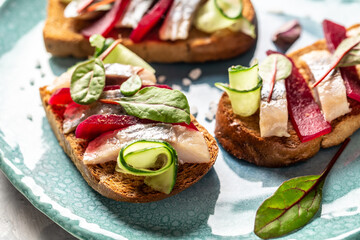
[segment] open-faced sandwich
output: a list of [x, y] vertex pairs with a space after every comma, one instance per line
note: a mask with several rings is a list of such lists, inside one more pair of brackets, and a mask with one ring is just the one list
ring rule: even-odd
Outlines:
[[343, 27], [325, 19], [323, 23], [325, 39], [292, 53], [287, 56], [275, 52], [269, 51], [268, 56], [261, 64], [257, 64], [249, 68], [238, 66], [229, 68], [229, 75], [230, 85], [218, 83], [218, 87], [226, 91], [222, 96], [219, 103], [216, 118], [215, 136], [225, 149], [238, 158], [263, 166], [274, 167], [283, 166], [307, 159], [317, 153], [321, 147], [326, 148], [338, 145], [360, 128], [360, 81], [359, 76], [360, 64], [360, 25], [353, 26], [347, 30]]
[[90, 60], [77, 64], [59, 77], [50, 85], [41, 88], [40, 93], [43, 105], [50, 124], [60, 144], [76, 166], [90, 186], [103, 195], [114, 200], [132, 202], [147, 202], [159, 200], [178, 193], [195, 183], [208, 172], [216, 160], [218, 149], [215, 139], [190, 115], [188, 102], [184, 94], [165, 85], [157, 85], [154, 73], [154, 69], [140, 58], [116, 41], [107, 39], [98, 35], [91, 38], [96, 44], [96, 54]]
[[230, 58], [238, 55], [249, 49], [255, 41], [255, 13], [250, 0], [135, 0], [49, 0], [48, 7], [48, 14], [43, 32], [45, 45], [48, 52], [56, 56], [63, 56], [86, 57], [93, 54], [94, 50], [89, 44], [88, 39], [92, 34], [99, 34], [105, 37], [122, 38], [122, 44], [147, 61], [154, 62], [200, 62]]

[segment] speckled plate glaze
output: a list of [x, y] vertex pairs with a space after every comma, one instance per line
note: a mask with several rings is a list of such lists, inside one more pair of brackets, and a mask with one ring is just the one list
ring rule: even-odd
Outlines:
[[[40, 103], [38, 88], [51, 82], [55, 76], [66, 70], [76, 60], [55, 58], [45, 52], [43, 45], [41, 32], [45, 16], [46, 0], [1, 0], [0, 5], [0, 98], [0, 168], [16, 188], [30, 200], [32, 204], [58, 224], [76, 237], [84, 239], [157, 239], [161, 238], [206, 239], [230, 238], [239, 239], [257, 239], [253, 232], [255, 212], [264, 199], [270, 196], [283, 181], [296, 176], [310, 174], [319, 174], [339, 147], [324, 150], [308, 161], [294, 166], [280, 169], [270, 169], [257, 167], [233, 158], [220, 148], [219, 156], [214, 168], [200, 181], [192, 187], [175, 196], [158, 202], [143, 204], [133, 204], [117, 202], [104, 198], [89, 187], [60, 147], [50, 128]], [[304, 46], [321, 37], [321, 28], [317, 18], [311, 18], [312, 12], [308, 6], [317, 7], [320, 1], [296, 1], [293, 13], [298, 15], [274, 14], [270, 10], [286, 10], [285, 2], [277, 1], [255, 0], [260, 28], [257, 46], [244, 56], [232, 60], [202, 64], [185, 64], [169, 65], [153, 64], [159, 75], [167, 75], [167, 83], [181, 85], [182, 80], [192, 68], [199, 67], [204, 71], [202, 77], [190, 86], [183, 88], [191, 104], [199, 109], [198, 120], [212, 133], [214, 129], [214, 123], [204, 120], [210, 104], [218, 101], [221, 92], [213, 87], [214, 82], [221, 81], [226, 83], [226, 68], [232, 64], [247, 64], [254, 56], [261, 59], [268, 48], [273, 48], [270, 39], [271, 34], [285, 21], [295, 17], [299, 19], [304, 29], [303, 35], [292, 49]], [[357, 132], [346, 150], [337, 162], [324, 187], [323, 203], [318, 215], [305, 227], [283, 239], [360, 239], [360, 132]], [[356, 8], [351, 1], [344, 1], [344, 5], [328, 2], [327, 11], [346, 9], [354, 9], [353, 20], [347, 15], [345, 24], [349, 25], [356, 20]], [[301, 14], [310, 14], [310, 18], [301, 18]]]

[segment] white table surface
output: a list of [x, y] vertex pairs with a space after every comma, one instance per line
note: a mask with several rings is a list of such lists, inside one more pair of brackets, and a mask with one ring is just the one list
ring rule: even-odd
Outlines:
[[[0, 240], [14, 240], [18, 239], [37, 240], [44, 240], [77, 239], [64, 230], [30, 204], [30, 202], [20, 193], [15, 189], [0, 170]], [[289, 0], [252, 0], [257, 11], [259, 26], [259, 33], [266, 31], [266, 27], [262, 24], [260, 14], [272, 14], [280, 16], [284, 14], [289, 18], [296, 18], [307, 19], [313, 23], [320, 23], [325, 17], [348, 26], [360, 21], [358, 16], [360, 0], [319, 0], [315, 1], [307, 0], [291, 1], [291, 6], [283, 3], [289, 3]], [[294, 44], [290, 51], [302, 47], [298, 44]], [[274, 24], [278, 25], [282, 22], [280, 21], [265, 24]], [[255, 53], [255, 55], [261, 56], [261, 53]]]

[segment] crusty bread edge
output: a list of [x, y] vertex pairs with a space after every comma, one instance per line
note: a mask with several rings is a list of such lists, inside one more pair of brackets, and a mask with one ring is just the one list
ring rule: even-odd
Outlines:
[[[74, 142], [75, 137], [73, 133], [67, 134], [63, 133], [61, 122], [48, 103], [51, 93], [47, 90], [46, 87], [40, 88], [40, 97], [49, 123], [60, 145], [72, 161], [88, 184], [91, 187], [105, 197], [118, 201], [131, 202], [148, 202], [157, 201], [174, 195], [186, 189], [201, 179], [211, 168], [215, 162], [218, 154], [218, 148], [217, 143], [213, 136], [202, 126], [201, 126], [192, 115], [192, 121], [198, 129], [198, 130], [202, 132], [210, 153], [210, 163], [194, 164], [186, 164], [189, 165], [197, 165], [201, 171], [194, 173], [193, 180], [182, 183], [176, 182], [174, 189], [170, 194], [166, 194], [159, 192], [157, 192], [148, 197], [144, 194], [144, 196], [140, 198], [135, 198], [122, 195], [114, 191], [105, 184], [95, 178], [91, 172], [89, 165], [83, 164], [82, 157], [78, 151], [79, 146], [78, 142]], [[178, 184], [182, 184], [180, 188]]]
[[[192, 27], [190, 32], [190, 36], [187, 40], [169, 41], [146, 40], [140, 43], [135, 44], [127, 37], [123, 36], [123, 44], [142, 58], [149, 62], [160, 62], [164, 63], [181, 62], [202, 62], [232, 58], [245, 52], [255, 43], [255, 39], [241, 32], [234, 33], [228, 30], [221, 31], [211, 34], [201, 33]], [[43, 31], [44, 42], [47, 51], [56, 56], [64, 57], [67, 56], [73, 56], [79, 58], [86, 57], [93, 54], [93, 50], [88, 41], [79, 33], [80, 29], [90, 23], [86, 22], [63, 18], [63, 13], [64, 5], [58, 0], [49, 0], [48, 3], [47, 17]], [[248, 0], [244, 0], [243, 16], [250, 21], [253, 22], [255, 18], [255, 12], [252, 3]]]

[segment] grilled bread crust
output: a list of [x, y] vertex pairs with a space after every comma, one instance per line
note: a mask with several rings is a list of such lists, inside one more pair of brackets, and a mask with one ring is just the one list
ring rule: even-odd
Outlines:
[[[259, 111], [250, 117], [242, 117], [233, 113], [228, 95], [224, 92], [219, 103], [216, 118], [215, 136], [224, 149], [236, 157], [242, 159], [260, 166], [273, 167], [280, 167], [289, 165], [297, 162], [306, 160], [314, 155], [322, 148], [326, 148], [338, 145], [360, 128], [360, 103], [352, 99], [348, 98], [351, 110], [351, 112], [336, 119], [331, 122], [332, 132], [328, 134], [304, 143], [300, 141], [292, 125], [291, 121], [288, 122], [288, 131], [291, 137], [268, 137], [264, 138], [260, 137], [259, 118]], [[326, 44], [325, 40], [319, 40], [313, 44], [287, 55], [293, 59], [300, 72], [308, 82], [312, 77], [308, 65], [299, 59], [302, 55], [315, 50], [327, 50]], [[354, 25], [351, 29], [360, 25]]]
[[193, 164], [187, 163], [179, 165], [176, 182], [174, 188], [170, 194], [167, 194], [156, 191], [144, 184], [144, 177], [121, 173], [115, 171], [116, 162], [109, 162], [101, 164], [95, 164], [87, 165], [83, 163], [83, 156], [89, 141], [76, 138], [74, 133], [64, 134], [62, 126], [63, 120], [61, 112], [66, 109], [63, 107], [52, 106], [47, 103], [52, 93], [48, 91], [45, 86], [40, 89], [40, 96], [49, 122], [55, 135], [64, 151], [68, 155], [89, 185], [95, 190], [104, 196], [118, 201], [129, 202], [150, 202], [160, 200], [176, 194], [182, 191], [198, 181], [209, 171], [215, 162], [218, 152], [218, 147], [215, 139], [211, 136], [207, 130], [203, 127], [192, 116], [192, 122], [197, 126], [198, 130], [202, 132], [207, 144], [211, 159], [209, 163]]
[[[256, 40], [241, 32], [233, 32], [229, 30], [222, 30], [213, 34], [209, 34], [199, 31], [192, 27], [190, 31], [188, 39], [184, 40], [170, 41], [165, 41], [146, 39], [139, 43], [134, 43], [129, 39], [130, 31], [122, 28], [119, 32], [123, 40], [123, 44], [142, 58], [149, 62], [160, 62], [164, 63], [179, 62], [201, 62], [232, 58], [248, 50]], [[71, 56], [79, 58], [86, 57], [93, 54], [93, 50], [88, 41], [81, 35], [80, 30], [92, 23], [90, 21], [78, 20], [66, 18], [63, 15], [65, 5], [58, 0], [48, 0], [47, 17], [43, 31], [44, 42], [47, 51], [56, 56], [62, 57]], [[250, 21], [253, 22], [255, 18], [255, 12], [250, 0], [243, 0], [243, 16]]]

